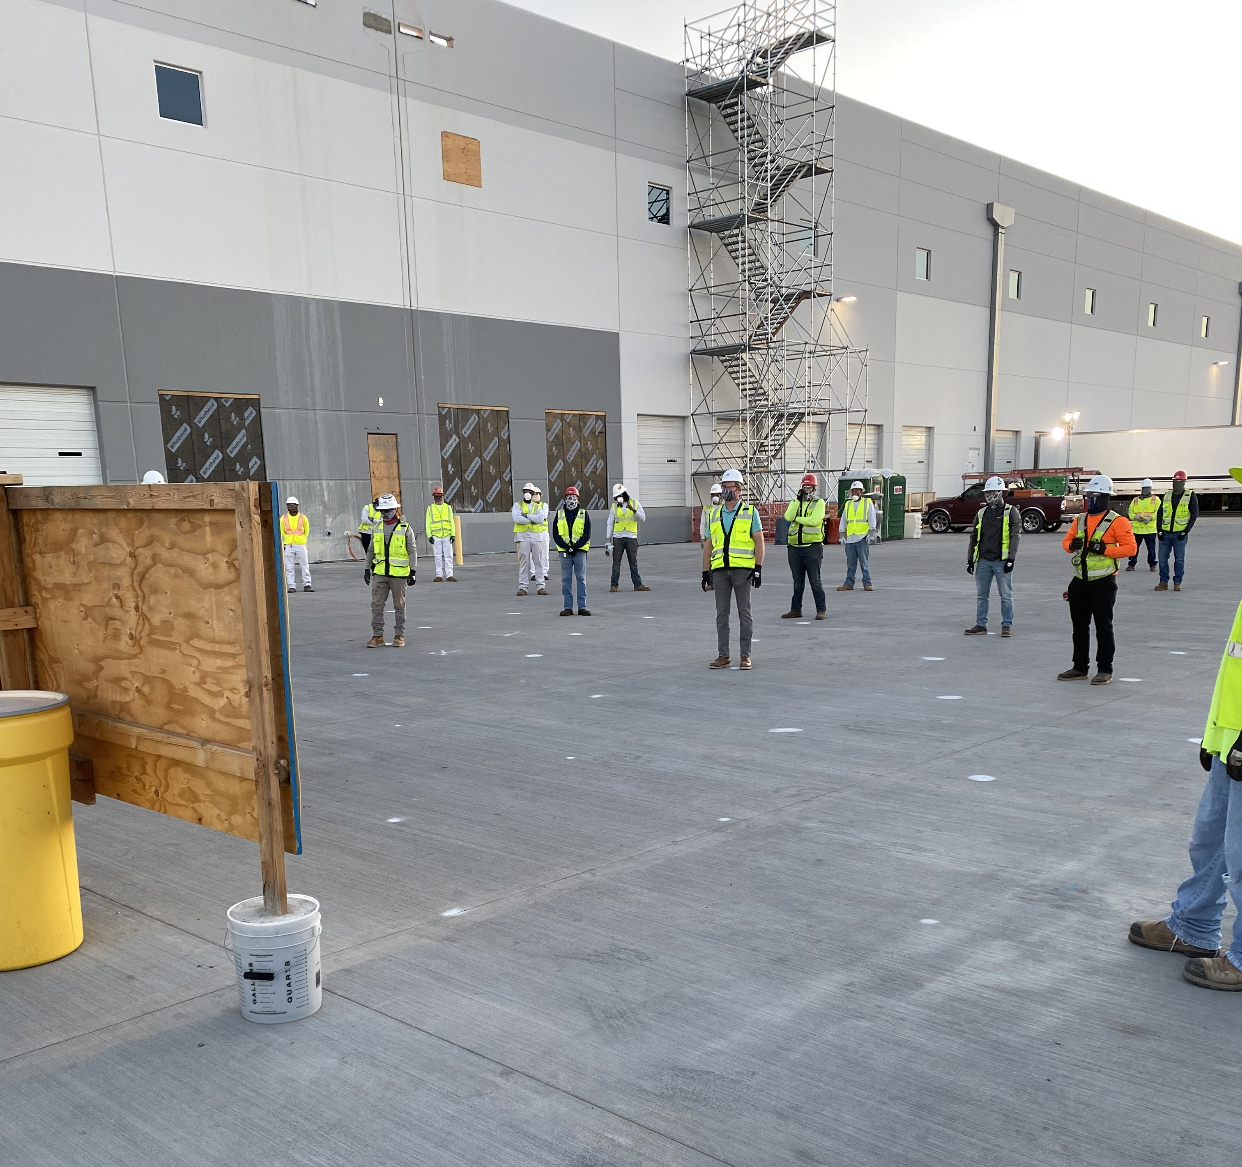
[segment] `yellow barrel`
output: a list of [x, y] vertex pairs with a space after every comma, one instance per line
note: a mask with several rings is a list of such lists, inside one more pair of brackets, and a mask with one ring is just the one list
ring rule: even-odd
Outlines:
[[24, 690], [0, 691], [0, 971], [43, 964], [76, 950], [83, 938], [79, 882], [71, 807], [68, 750], [74, 736], [67, 696], [61, 693]]

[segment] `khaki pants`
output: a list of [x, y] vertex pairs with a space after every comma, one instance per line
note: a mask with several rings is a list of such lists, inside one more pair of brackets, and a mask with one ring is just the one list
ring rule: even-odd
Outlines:
[[371, 582], [371, 598], [372, 630], [374, 636], [384, 637], [385, 608], [387, 599], [391, 596], [395, 615], [394, 635], [399, 637], [404, 636], [406, 621], [406, 596], [408, 577], [373, 575]]
[[739, 619], [739, 647], [741, 656], [750, 656], [751, 650], [753, 623], [751, 608], [751, 579], [754, 573], [750, 568], [713, 569], [712, 580], [717, 615], [718, 655], [730, 656], [730, 616], [731, 600], [735, 600]]

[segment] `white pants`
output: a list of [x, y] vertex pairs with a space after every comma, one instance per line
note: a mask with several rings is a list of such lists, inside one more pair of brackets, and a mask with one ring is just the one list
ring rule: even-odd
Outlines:
[[541, 586], [545, 586], [547, 581], [549, 569], [549, 535], [546, 531], [534, 533], [531, 553], [532, 567], [532, 578]]
[[435, 576], [447, 579], [453, 578], [454, 570], [454, 545], [450, 538], [446, 536], [432, 537], [435, 568]]
[[300, 566], [305, 586], [311, 586], [311, 576], [309, 567], [308, 550], [306, 545], [287, 544], [284, 548], [284, 553], [287, 587], [296, 588], [296, 567]]

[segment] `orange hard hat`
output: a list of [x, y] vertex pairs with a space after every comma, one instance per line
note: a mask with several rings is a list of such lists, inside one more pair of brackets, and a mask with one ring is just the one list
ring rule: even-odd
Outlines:
[[1172, 479], [1185, 481], [1187, 477], [1186, 472], [1182, 470], [1178, 470], [1172, 475]]

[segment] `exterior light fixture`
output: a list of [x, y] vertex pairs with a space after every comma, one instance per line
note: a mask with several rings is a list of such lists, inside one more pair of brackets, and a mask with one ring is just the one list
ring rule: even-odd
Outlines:
[[1057, 426], [1052, 429], [1049, 436], [1055, 441], [1060, 441], [1064, 439], [1066, 432], [1064, 428]]
[[1230, 362], [1227, 360], [1220, 360], [1213, 362], [1213, 366], [1220, 367], [1227, 366]]
[[857, 296], [853, 294], [844, 295], [836, 297], [836, 301], [844, 303], [852, 303], [857, 300]]

